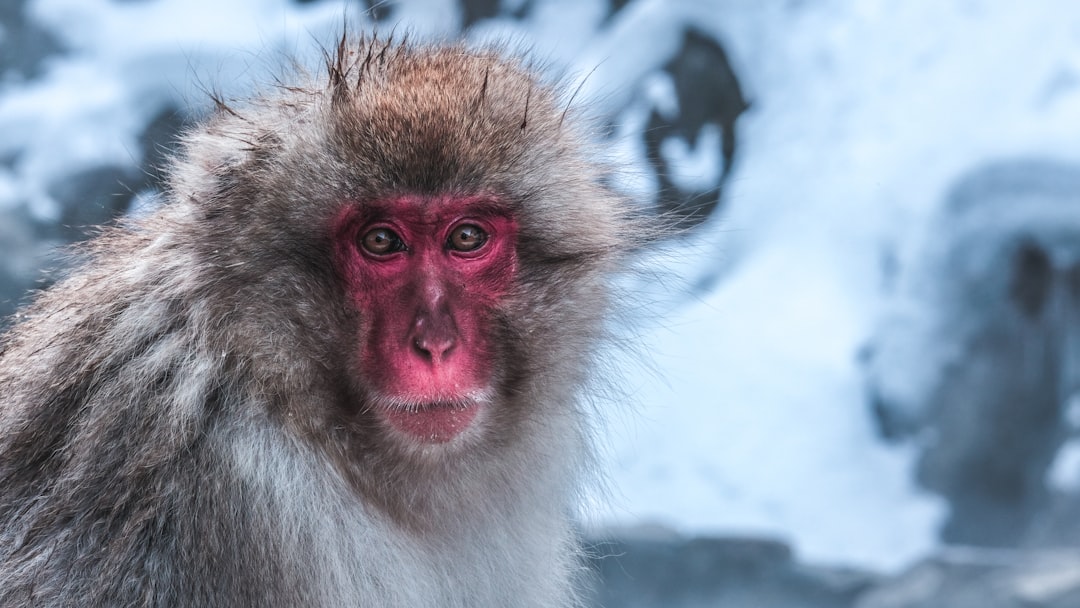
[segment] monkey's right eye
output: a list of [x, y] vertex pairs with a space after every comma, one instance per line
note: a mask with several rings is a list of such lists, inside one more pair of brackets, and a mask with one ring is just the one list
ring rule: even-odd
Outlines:
[[386, 255], [405, 250], [406, 248], [404, 243], [396, 233], [386, 228], [376, 228], [369, 231], [362, 237], [361, 242], [362, 247], [368, 252], [375, 255]]

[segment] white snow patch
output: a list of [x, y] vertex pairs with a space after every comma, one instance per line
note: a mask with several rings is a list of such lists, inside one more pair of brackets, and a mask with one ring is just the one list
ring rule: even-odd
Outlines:
[[672, 182], [683, 191], [694, 192], [705, 192], [719, 185], [723, 164], [720, 152], [722, 132], [718, 125], [709, 123], [700, 130], [696, 144], [692, 148], [689, 141], [682, 138], [674, 137], [668, 138], [661, 142], [660, 153], [671, 168], [668, 175]]
[[1059, 449], [1047, 474], [1047, 483], [1050, 488], [1063, 492], [1075, 492], [1080, 491], [1080, 439], [1071, 439], [1063, 444]]

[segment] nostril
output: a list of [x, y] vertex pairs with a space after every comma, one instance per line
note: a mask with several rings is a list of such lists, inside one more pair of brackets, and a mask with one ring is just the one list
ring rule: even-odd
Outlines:
[[433, 362], [440, 362], [446, 358], [454, 348], [456, 341], [452, 336], [423, 335], [419, 335], [414, 338], [413, 344], [418, 353], [427, 359]]

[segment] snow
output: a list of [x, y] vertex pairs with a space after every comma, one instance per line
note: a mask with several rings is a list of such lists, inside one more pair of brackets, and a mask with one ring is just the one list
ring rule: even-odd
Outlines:
[[[913, 485], [911, 448], [885, 445], [876, 438], [864, 401], [855, 356], [882, 306], [882, 259], [894, 250], [901, 261], [923, 235], [919, 232], [954, 177], [990, 159], [1028, 155], [1077, 161], [1080, 152], [1080, 3], [1064, 0], [1023, 3], [1000, 0], [725, 1], [633, 0], [612, 21], [605, 21], [604, 1], [548, 1], [523, 21], [487, 20], [470, 32], [472, 40], [510, 39], [582, 86], [578, 99], [600, 114], [620, 117], [610, 154], [630, 166], [622, 187], [644, 195], [654, 192], [638, 138], [649, 106], [672, 102], [654, 71], [677, 51], [683, 25], [692, 24], [722, 40], [753, 107], [740, 119], [738, 160], [725, 191], [726, 212], [693, 238], [678, 242], [646, 273], [665, 279], [642, 295], [654, 316], [638, 337], [646, 364], [627, 356], [624, 366], [629, 405], [609, 404], [611, 440], [604, 446], [615, 494], [611, 505], [590, 515], [591, 523], [609, 525], [660, 522], [687, 533], [763, 533], [787, 538], [805, 558], [896, 570], [933, 548], [944, 508]], [[348, 15], [355, 27], [364, 27], [364, 17], [331, 1], [298, 6], [282, 0], [222, 2], [208, 0], [31, 0], [30, 16], [58, 34], [69, 53], [51, 58], [41, 80], [0, 83], [0, 158], [19, 151], [10, 168], [0, 166], [0, 208], [25, 202], [42, 219], [57, 213], [44, 188], [48, 182], [106, 162], [138, 163], [136, 137], [144, 122], [167, 105], [206, 107], [198, 83], [210, 83], [234, 95], [248, 89], [290, 53], [309, 61]], [[461, 21], [447, 0], [402, 0], [393, 15], [418, 37], [450, 37]], [[679, 140], [665, 143], [664, 155], [687, 161], [675, 178], [698, 186], [716, 181], [715, 134], [704, 133], [695, 150]]]
[[1080, 440], [1073, 439], [1066, 442], [1059, 451], [1047, 474], [1047, 481], [1050, 488], [1063, 492], [1075, 491], [1080, 489]]
[[[663, 381], [642, 382], [632, 398], [639, 405], [612, 426], [631, 430], [617, 436], [610, 450], [622, 499], [601, 521], [659, 521], [686, 533], [755, 531], [788, 538], [805, 558], [896, 570], [933, 548], [944, 507], [912, 485], [910, 447], [888, 447], [875, 438], [860, 385], [855, 356], [882, 308], [883, 259], [894, 250], [903, 264], [921, 237], [920, 231], [954, 178], [991, 158], [1032, 156], [1076, 160], [1080, 122], [1076, 57], [1080, 47], [1080, 6], [1066, 2], [1022, 5], [1004, 2], [881, 2], [735, 3], [714, 4], [715, 20], [702, 19], [698, 3], [672, 3], [668, 20], [691, 22], [721, 35], [753, 107], [739, 122], [740, 158], [725, 193], [728, 210], [692, 248], [699, 252], [698, 277], [720, 276], [712, 291], [666, 318], [645, 340]], [[916, 370], [909, 391], [921, 388]]]
[[704, 192], [719, 185], [723, 166], [721, 155], [721, 143], [722, 131], [718, 125], [708, 124], [701, 129], [698, 143], [693, 148], [684, 138], [669, 138], [662, 142], [660, 151], [667, 163], [673, 168], [669, 173], [669, 177], [673, 183], [683, 191], [694, 192]]
[[1064, 492], [1080, 490], [1080, 394], [1073, 394], [1066, 401], [1064, 416], [1068, 431], [1073, 435], [1060, 449], [1047, 473], [1047, 483], [1050, 488]]

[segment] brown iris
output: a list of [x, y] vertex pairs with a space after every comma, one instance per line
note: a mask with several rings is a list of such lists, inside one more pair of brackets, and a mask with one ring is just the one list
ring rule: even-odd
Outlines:
[[361, 242], [364, 249], [370, 253], [377, 255], [385, 255], [404, 250], [405, 246], [403, 242], [395, 232], [386, 228], [376, 228], [367, 232], [362, 238]]
[[474, 251], [483, 246], [487, 239], [487, 233], [481, 228], [474, 224], [462, 224], [454, 229], [449, 236], [448, 245], [451, 249], [462, 252], [469, 252]]

